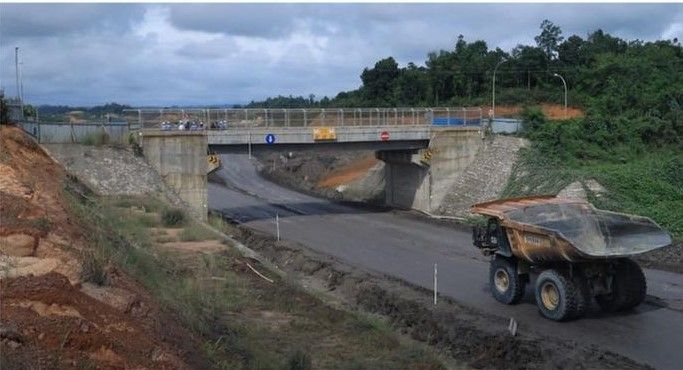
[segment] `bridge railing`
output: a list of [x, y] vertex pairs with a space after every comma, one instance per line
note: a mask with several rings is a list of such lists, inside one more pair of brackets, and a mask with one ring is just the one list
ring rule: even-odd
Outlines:
[[144, 129], [178, 129], [178, 122], [192, 122], [194, 129], [217, 129], [269, 127], [306, 127], [329, 126], [373, 126], [424, 125], [452, 126], [467, 125], [480, 125], [482, 118], [482, 108], [448, 107], [420, 108], [413, 107], [403, 107], [399, 108], [351, 108], [261, 109], [254, 108], [244, 109], [152, 109], [148, 108], [124, 110], [124, 118]]

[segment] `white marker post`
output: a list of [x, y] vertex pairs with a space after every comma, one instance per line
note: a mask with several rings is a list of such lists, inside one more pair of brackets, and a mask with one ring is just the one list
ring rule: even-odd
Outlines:
[[251, 135], [251, 131], [249, 131], [248, 138], [248, 156], [251, 161], [252, 158], [252, 144]]
[[517, 321], [513, 318], [510, 318], [510, 320], [508, 328], [509, 331], [512, 336], [516, 336], [518, 325]]
[[434, 305], [437, 305], [437, 274], [438, 276], [437, 269], [437, 263], [434, 263]]
[[276, 225], [277, 241], [280, 241], [280, 232], [279, 219], [279, 215], [276, 211]]

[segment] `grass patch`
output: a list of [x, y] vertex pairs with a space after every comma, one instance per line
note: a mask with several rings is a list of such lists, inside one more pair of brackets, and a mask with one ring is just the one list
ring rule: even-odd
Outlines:
[[169, 227], [176, 227], [184, 225], [187, 219], [184, 211], [180, 209], [173, 208], [169, 209], [164, 209], [161, 214], [161, 219], [164, 226]]
[[172, 236], [166, 235], [159, 235], [155, 237], [154, 241], [157, 243], [162, 243], [160, 244], [174, 242], [178, 241], [178, 239]]
[[195, 224], [186, 227], [179, 233], [179, 237], [181, 241], [202, 241], [207, 240], [216, 239], [216, 235], [210, 230], [203, 226], [199, 224]]
[[165, 202], [154, 196], [137, 197], [131, 196], [121, 196], [101, 200], [103, 201], [101, 203], [122, 208], [135, 208], [140, 209], [147, 213], [158, 213], [166, 208]]
[[95, 254], [99, 250], [90, 250], [82, 254], [81, 260], [82, 262], [81, 279], [84, 281], [93, 283], [100, 286], [108, 284], [108, 276], [105, 269], [105, 265], [109, 262], [107, 256], [99, 256]]
[[141, 214], [136, 217], [138, 222], [143, 226], [149, 228], [155, 227], [159, 225], [160, 224], [159, 220], [158, 215], [154, 214]]

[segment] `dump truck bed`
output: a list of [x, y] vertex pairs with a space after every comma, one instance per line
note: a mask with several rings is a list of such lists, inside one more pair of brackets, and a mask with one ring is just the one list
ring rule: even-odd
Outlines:
[[512, 253], [516, 256], [534, 262], [547, 262], [563, 260], [572, 261], [630, 256], [670, 245], [672, 241], [670, 235], [652, 220], [646, 217], [624, 214], [597, 209], [585, 200], [550, 196], [535, 196], [531, 197], [505, 199], [475, 204], [470, 210], [475, 213], [497, 218], [506, 230]]

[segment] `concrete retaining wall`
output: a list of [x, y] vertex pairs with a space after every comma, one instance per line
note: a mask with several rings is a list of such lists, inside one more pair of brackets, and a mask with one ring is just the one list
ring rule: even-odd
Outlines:
[[431, 153], [430, 169], [431, 177], [431, 184], [429, 208], [428, 213], [438, 208], [446, 195], [452, 188], [455, 181], [475, 158], [482, 144], [482, 140], [478, 131], [449, 131], [447, 132], [436, 132], [430, 142], [429, 149]]
[[430, 213], [438, 208], [448, 192], [453, 190], [452, 186], [455, 181], [462, 173], [475, 159], [482, 144], [480, 133], [476, 130], [452, 130], [434, 132], [428, 150], [406, 151], [395, 151], [381, 153], [377, 156], [385, 162], [386, 203], [395, 207], [418, 210]]
[[147, 132], [142, 138], [143, 154], [148, 163], [154, 167], [167, 185], [174, 189], [182, 200], [190, 206], [193, 213], [202, 219], [206, 219], [208, 211], [207, 186], [207, 139], [205, 134], [201, 132], [185, 132], [172, 135], [155, 135]]

